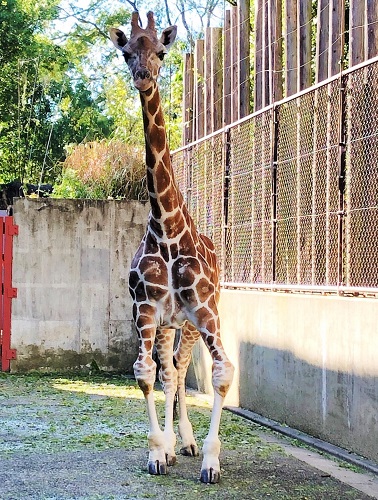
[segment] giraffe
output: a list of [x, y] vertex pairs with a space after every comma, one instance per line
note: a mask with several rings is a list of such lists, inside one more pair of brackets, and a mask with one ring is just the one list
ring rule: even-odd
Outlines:
[[[134, 365], [135, 377], [145, 397], [149, 422], [148, 444], [149, 452], [147, 468], [151, 475], [167, 474], [167, 468], [176, 462], [176, 436], [173, 425], [173, 408], [176, 393], [179, 401], [179, 419], [178, 428], [182, 443], [181, 454], [189, 456], [199, 456], [198, 448], [188, 416], [185, 401], [185, 377], [191, 358], [192, 347], [201, 336], [212, 357], [212, 382], [214, 390], [214, 400], [208, 435], [204, 441], [200, 480], [205, 483], [218, 483], [220, 478], [220, 451], [219, 428], [223, 402], [233, 378], [234, 367], [227, 357], [220, 338], [220, 324], [217, 306], [219, 295], [219, 270], [212, 241], [197, 231], [174, 178], [157, 80], [163, 59], [176, 37], [177, 26], [166, 27], [158, 40], [153, 13], [147, 12], [147, 25], [144, 30], [139, 24], [139, 13], [133, 12], [131, 20], [131, 32], [129, 40], [121, 29], [110, 28], [110, 36], [116, 48], [121, 51], [132, 75], [134, 84], [140, 95], [145, 137], [147, 180], [150, 204], [150, 211], [145, 234], [132, 261], [129, 277], [129, 289], [133, 302], [133, 316], [139, 340], [139, 353]], [[161, 364], [159, 375], [165, 395], [165, 410], [164, 431], [159, 427], [153, 391], [156, 376], [156, 364], [152, 357], [154, 344]], [[174, 350], [175, 330], [181, 330], [180, 340]]]

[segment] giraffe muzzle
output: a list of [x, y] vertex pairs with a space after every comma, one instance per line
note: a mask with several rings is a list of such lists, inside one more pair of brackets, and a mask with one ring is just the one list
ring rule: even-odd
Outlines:
[[151, 75], [150, 71], [146, 68], [142, 68], [144, 69], [137, 70], [134, 77], [136, 81], [137, 80], [147, 80], [151, 79]]

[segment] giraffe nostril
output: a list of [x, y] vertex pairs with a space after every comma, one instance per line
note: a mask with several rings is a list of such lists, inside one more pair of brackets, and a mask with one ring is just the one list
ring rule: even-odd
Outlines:
[[138, 70], [135, 74], [135, 78], [140, 79], [149, 79], [151, 78], [151, 74], [149, 70], [145, 68]]

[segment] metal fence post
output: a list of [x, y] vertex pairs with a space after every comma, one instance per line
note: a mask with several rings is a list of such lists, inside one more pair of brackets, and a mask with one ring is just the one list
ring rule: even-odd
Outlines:
[[278, 153], [278, 128], [279, 122], [278, 118], [279, 114], [279, 107], [275, 104], [272, 109], [273, 124], [272, 125], [272, 161], [271, 165], [272, 187], [272, 283], [275, 284], [276, 282], [276, 265], [277, 243], [277, 175]]
[[228, 233], [229, 225], [228, 227], [229, 219], [228, 221], [229, 213], [229, 195], [230, 191], [231, 171], [231, 132], [228, 127], [224, 132], [224, 174], [223, 197], [223, 226], [222, 239], [223, 237], [222, 246], [222, 274], [224, 279], [226, 272], [226, 264], [227, 244], [229, 235]]
[[344, 230], [344, 218], [345, 214], [344, 203], [345, 183], [346, 165], [346, 134], [347, 130], [346, 113], [346, 104], [345, 100], [346, 96], [347, 81], [348, 77], [347, 75], [340, 75], [340, 99], [339, 134], [339, 154], [338, 187], [339, 195], [338, 218], [338, 275], [337, 280], [338, 286], [342, 286], [344, 281], [343, 272], [343, 264], [344, 240], [343, 236]]

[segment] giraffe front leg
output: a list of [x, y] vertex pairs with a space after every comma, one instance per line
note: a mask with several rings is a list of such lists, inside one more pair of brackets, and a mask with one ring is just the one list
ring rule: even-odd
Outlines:
[[[156, 364], [152, 357], [152, 349], [155, 336], [155, 329], [150, 326], [143, 327], [143, 322], [141, 316], [139, 318], [137, 330], [139, 337], [139, 352], [138, 357], [134, 364], [134, 372], [136, 380], [144, 395], [147, 405], [147, 410], [149, 422], [148, 443], [149, 448], [148, 471], [151, 475], [167, 474], [167, 468], [164, 444], [164, 435], [159, 425], [156, 409], [153, 390], [156, 377]], [[149, 325], [152, 324], [148, 319], [144, 321]]]
[[[220, 338], [217, 353], [212, 355], [215, 359], [213, 366], [212, 380], [214, 391], [214, 399], [209, 432], [204, 442], [203, 449], [203, 458], [200, 478], [203, 483], [218, 483], [220, 479], [220, 466], [219, 457], [221, 445], [219, 438], [219, 429], [224, 399], [232, 382], [234, 370], [233, 366], [226, 356], [220, 345]], [[219, 353], [223, 351], [221, 356]]]
[[232, 382], [234, 372], [234, 368], [232, 364], [229, 360], [224, 350], [220, 336], [220, 324], [217, 309], [214, 301], [214, 306], [210, 309], [203, 308], [198, 311], [196, 319], [199, 330], [213, 360], [212, 371], [212, 383], [214, 391], [214, 399], [209, 432], [204, 442], [203, 449], [203, 460], [201, 470], [200, 480], [205, 483], [218, 483], [220, 479], [220, 466], [219, 457], [221, 445], [219, 438], [219, 428], [224, 399]]
[[159, 426], [154, 397], [153, 389], [156, 376], [156, 364], [151, 357], [145, 356], [142, 364], [138, 359], [134, 364], [134, 373], [139, 386], [143, 392], [147, 405], [147, 410], [149, 422], [148, 442], [149, 450], [149, 455], [147, 467], [150, 474], [155, 475], [162, 475], [167, 474], [167, 468], [164, 444], [164, 435]]

